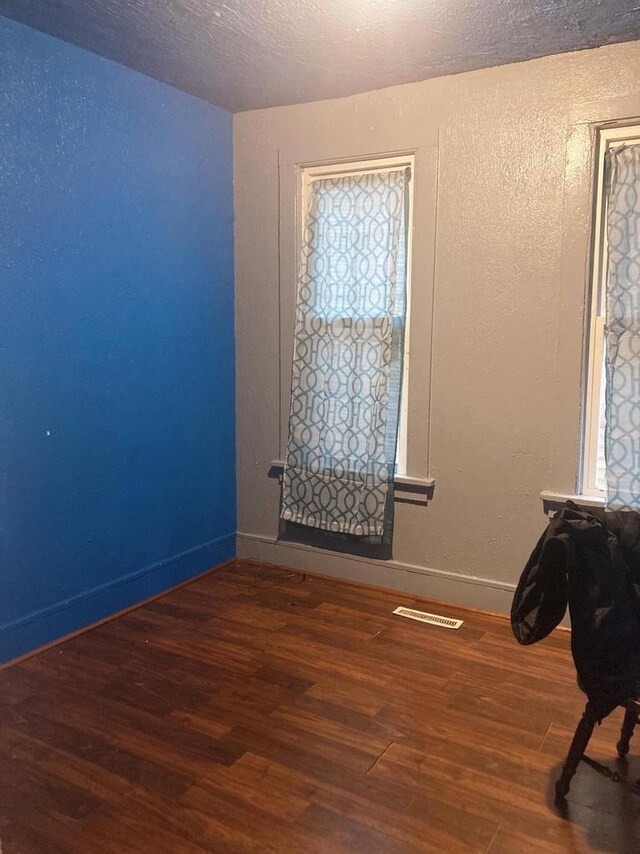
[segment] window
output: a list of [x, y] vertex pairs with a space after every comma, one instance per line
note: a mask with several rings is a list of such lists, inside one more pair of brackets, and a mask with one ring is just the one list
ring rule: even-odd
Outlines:
[[596, 142], [596, 173], [589, 324], [587, 344], [585, 401], [584, 412], [582, 453], [581, 494], [604, 497], [606, 490], [605, 451], [605, 399], [606, 381], [604, 367], [605, 354], [604, 339], [606, 316], [606, 280], [608, 265], [608, 250], [606, 230], [607, 214], [607, 201], [605, 160], [608, 149], [627, 143], [638, 143], [640, 139], [640, 125], [604, 128], [599, 130]]
[[[396, 457], [396, 474], [407, 475], [408, 386], [410, 360], [409, 323], [411, 300], [411, 271], [413, 216], [413, 182], [410, 177], [407, 190], [406, 221], [404, 225], [406, 233], [406, 243], [398, 260], [398, 279], [406, 278], [406, 295], [403, 363]], [[409, 170], [409, 174], [413, 176], [414, 154], [365, 160], [299, 167], [299, 185], [301, 242], [304, 243], [305, 214], [308, 209], [309, 197], [313, 182], [321, 180], [372, 173], [383, 173]], [[342, 288], [337, 282], [335, 288], [327, 287], [324, 294], [320, 296], [316, 311], [327, 319], [338, 316], [350, 316], [355, 319], [352, 305], [348, 309]]]

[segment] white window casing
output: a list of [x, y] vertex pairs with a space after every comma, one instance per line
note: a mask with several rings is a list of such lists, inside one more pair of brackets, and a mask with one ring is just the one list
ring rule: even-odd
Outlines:
[[370, 172], [385, 172], [410, 170], [410, 179], [408, 185], [406, 275], [406, 320], [404, 338], [403, 371], [396, 462], [397, 475], [407, 477], [407, 467], [410, 349], [411, 276], [413, 233], [413, 178], [415, 163], [415, 154], [394, 156], [384, 156], [373, 159], [338, 162], [298, 167], [299, 228], [300, 240], [304, 238], [305, 219], [308, 208], [309, 188], [315, 180], [363, 174]]
[[605, 162], [607, 151], [622, 144], [640, 141], [640, 125], [601, 128], [597, 131], [595, 158], [595, 183], [591, 275], [589, 298], [589, 317], [587, 331], [586, 364], [582, 430], [582, 452], [579, 494], [603, 500], [606, 492], [604, 445], [605, 378], [604, 373], [605, 356], [606, 280], [608, 265], [608, 249], [606, 229], [607, 217], [607, 195]]

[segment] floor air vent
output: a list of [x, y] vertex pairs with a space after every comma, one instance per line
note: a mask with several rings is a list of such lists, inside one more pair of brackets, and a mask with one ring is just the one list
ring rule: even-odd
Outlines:
[[404, 607], [398, 607], [392, 613], [418, 621], [451, 629], [459, 629], [463, 624], [463, 620], [455, 619], [429, 613], [415, 610]]

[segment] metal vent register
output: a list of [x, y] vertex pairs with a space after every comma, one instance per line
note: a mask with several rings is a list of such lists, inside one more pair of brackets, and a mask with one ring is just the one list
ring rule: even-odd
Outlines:
[[404, 607], [398, 607], [392, 613], [418, 621], [451, 629], [458, 629], [462, 626], [464, 621], [420, 611], [415, 610]]

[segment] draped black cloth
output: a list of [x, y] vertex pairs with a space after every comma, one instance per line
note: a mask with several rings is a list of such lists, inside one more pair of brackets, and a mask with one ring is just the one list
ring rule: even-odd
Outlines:
[[562, 620], [568, 604], [572, 626], [571, 646], [578, 677], [578, 683], [601, 719], [622, 701], [640, 696], [640, 513], [635, 511], [612, 511], [581, 508], [568, 501], [565, 506], [553, 517], [526, 564], [514, 596], [511, 613], [511, 626], [518, 642], [525, 645], [534, 643], [546, 637]]

